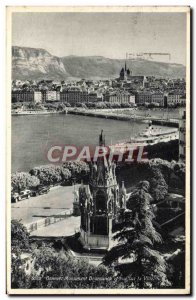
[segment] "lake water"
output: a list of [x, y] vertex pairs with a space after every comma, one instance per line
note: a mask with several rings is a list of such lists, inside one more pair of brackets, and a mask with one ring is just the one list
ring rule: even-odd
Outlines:
[[19, 171], [28, 171], [32, 168], [40, 165], [49, 164], [46, 155], [47, 149], [54, 145], [64, 145], [64, 144], [80, 146], [89, 145], [98, 145], [98, 136], [102, 128], [106, 137], [106, 144], [116, 143], [135, 135], [145, 129], [149, 125], [142, 123], [130, 122], [104, 119], [75, 115], [66, 115], [56, 114], [54, 115], [50, 115], [12, 116], [12, 172]]

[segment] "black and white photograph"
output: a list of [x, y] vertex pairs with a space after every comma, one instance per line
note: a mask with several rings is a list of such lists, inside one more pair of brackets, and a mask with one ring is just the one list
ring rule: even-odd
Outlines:
[[54, 7], [21, 7], [7, 6], [7, 15], [7, 164], [7, 293], [13, 295], [21, 294], [116, 295], [152, 294], [159, 295], [186, 295], [191, 293], [190, 246], [191, 199], [190, 190], [190, 132], [191, 128], [190, 67], [190, 6], [162, 7]]

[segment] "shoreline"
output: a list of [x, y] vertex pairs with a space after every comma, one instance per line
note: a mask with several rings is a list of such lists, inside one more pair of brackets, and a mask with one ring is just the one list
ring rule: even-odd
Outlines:
[[98, 110], [88, 110], [82, 109], [68, 108], [64, 111], [30, 111], [12, 112], [11, 115], [14, 116], [35, 115], [42, 115], [59, 114], [63, 114], [67, 115], [68, 114], [81, 115], [91, 117], [103, 118], [108, 119], [124, 121], [132, 121], [146, 123], [152, 123], [152, 125], [159, 125], [173, 127], [178, 128], [179, 124], [179, 120], [175, 118], [165, 119], [163, 119], [159, 117], [143, 116], [139, 115], [128, 115], [121, 113], [120, 112], [124, 110], [126, 111], [131, 109], [118, 109], [117, 111], [113, 110], [107, 110], [109, 109], [103, 110], [104, 109]]

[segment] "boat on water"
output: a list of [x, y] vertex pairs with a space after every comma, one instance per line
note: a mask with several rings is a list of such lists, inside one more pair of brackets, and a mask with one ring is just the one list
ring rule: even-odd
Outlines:
[[42, 110], [15, 110], [17, 111], [12, 111], [11, 114], [16, 116], [23, 115], [41, 115], [50, 114], [54, 114], [59, 113], [58, 111], [54, 111]]
[[178, 128], [158, 128], [154, 126], [153, 126], [151, 122], [148, 127], [142, 132], [138, 135], [134, 137], [132, 137], [128, 140], [123, 142], [121, 142], [113, 146], [116, 148], [117, 147], [125, 147], [130, 146], [134, 148], [141, 146], [155, 145], [155, 144], [172, 141], [173, 140], [178, 140], [179, 138], [179, 132]]

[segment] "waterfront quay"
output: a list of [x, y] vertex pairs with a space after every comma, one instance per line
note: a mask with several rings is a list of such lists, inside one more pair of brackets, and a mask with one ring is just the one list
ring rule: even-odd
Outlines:
[[179, 124], [179, 119], [175, 118], [169, 118], [165, 119], [160, 117], [152, 116], [142, 116], [137, 114], [137, 115], [131, 111], [130, 110], [130, 114], [124, 113], [127, 112], [127, 108], [123, 113], [123, 110], [118, 111], [118, 110], [113, 111], [109, 110], [94, 110], [78, 109], [68, 108], [67, 113], [78, 115], [82, 115], [86, 116], [102, 118], [109, 119], [125, 121], [136, 121], [148, 123], [148, 122], [152, 122], [153, 125], [160, 125], [178, 128]]

